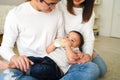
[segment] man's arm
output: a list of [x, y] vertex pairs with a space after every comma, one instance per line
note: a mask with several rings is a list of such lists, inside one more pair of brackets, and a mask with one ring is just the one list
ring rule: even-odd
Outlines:
[[14, 63], [17, 68], [23, 71], [26, 71], [30, 65], [33, 63], [25, 56], [19, 56], [15, 54], [13, 50], [14, 46], [15, 43], [19, 35], [19, 28], [18, 23], [16, 17], [14, 13], [14, 9], [10, 11], [6, 17], [6, 19], [4, 29], [3, 39], [0, 47], [0, 55], [5, 59], [9, 61]]

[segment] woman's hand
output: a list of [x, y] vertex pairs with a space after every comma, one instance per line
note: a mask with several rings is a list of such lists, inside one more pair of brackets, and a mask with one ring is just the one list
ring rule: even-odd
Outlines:
[[68, 58], [69, 62], [67, 63], [72, 64], [78, 63], [77, 62], [77, 61], [79, 58], [80, 57], [76, 54], [72, 54], [68, 55]]
[[83, 54], [78, 54], [80, 57], [77, 61], [78, 64], [81, 64], [86, 62], [90, 62], [91, 60], [91, 56], [89, 54], [81, 53]]
[[24, 55], [21, 56], [15, 55], [10, 59], [10, 62], [14, 63], [17, 69], [21, 69], [20, 70], [25, 72], [29, 69], [31, 64], [32, 64], [34, 63], [30, 60]]
[[82, 53], [78, 50], [74, 50], [76, 51], [73, 51], [73, 53], [68, 55], [69, 64], [73, 64], [78, 63], [76, 62], [80, 59], [80, 55], [77, 55]]

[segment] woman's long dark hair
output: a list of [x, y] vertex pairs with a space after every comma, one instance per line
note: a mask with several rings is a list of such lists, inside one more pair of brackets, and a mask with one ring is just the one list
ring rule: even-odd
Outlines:
[[[28, 1], [32, 1], [30, 0], [25, 0]], [[43, 0], [40, 0], [41, 3]]]
[[[83, 7], [82, 19], [82, 22], [88, 22], [92, 14], [93, 10], [94, 2], [96, 0], [86, 0], [81, 4], [79, 5]], [[74, 0], [67, 0], [67, 9], [71, 14], [76, 15], [73, 9], [74, 6], [73, 1]]]
[[25, 0], [28, 1], [32, 1], [30, 0]]

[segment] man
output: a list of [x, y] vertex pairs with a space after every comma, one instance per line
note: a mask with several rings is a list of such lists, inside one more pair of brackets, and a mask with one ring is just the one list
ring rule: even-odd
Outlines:
[[[0, 76], [0, 80], [6, 80], [4, 79], [11, 80], [19, 80], [17, 79], [24, 80], [34, 80], [34, 78], [33, 78], [22, 73], [22, 72], [26, 72], [30, 67], [31, 64], [35, 64], [32, 61], [27, 58], [27, 56], [43, 57], [47, 55], [46, 51], [46, 47], [55, 40], [56, 37], [60, 37], [63, 36], [64, 32], [62, 16], [61, 12], [60, 12], [56, 9], [55, 8], [56, 4], [61, 0], [33, 0], [23, 3], [17, 7], [16, 7], [9, 12], [6, 18], [4, 31], [3, 40], [0, 49], [0, 53], [3, 58], [14, 63], [17, 67], [17, 69], [11, 69], [4, 71], [2, 75]], [[16, 55], [13, 50], [15, 42], [17, 44], [18, 52], [19, 55]], [[12, 74], [13, 73], [15, 74]]]

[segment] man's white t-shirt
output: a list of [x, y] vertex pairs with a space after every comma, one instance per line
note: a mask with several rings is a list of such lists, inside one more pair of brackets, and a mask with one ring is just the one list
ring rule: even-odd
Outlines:
[[52, 12], [46, 13], [35, 10], [30, 4], [29, 2], [26, 2], [16, 7], [9, 12], [6, 18], [4, 29], [4, 32], [3, 41], [0, 48], [0, 54], [4, 59], [9, 60], [15, 54], [13, 50], [15, 42], [16, 42], [18, 50], [20, 55], [32, 56], [39, 57], [43, 57], [47, 55], [46, 51], [46, 47], [52, 43], [55, 39], [56, 37], [60, 37], [64, 35], [64, 30], [63, 21], [62, 17], [63, 18], [61, 13], [58, 9], [54, 9]]

